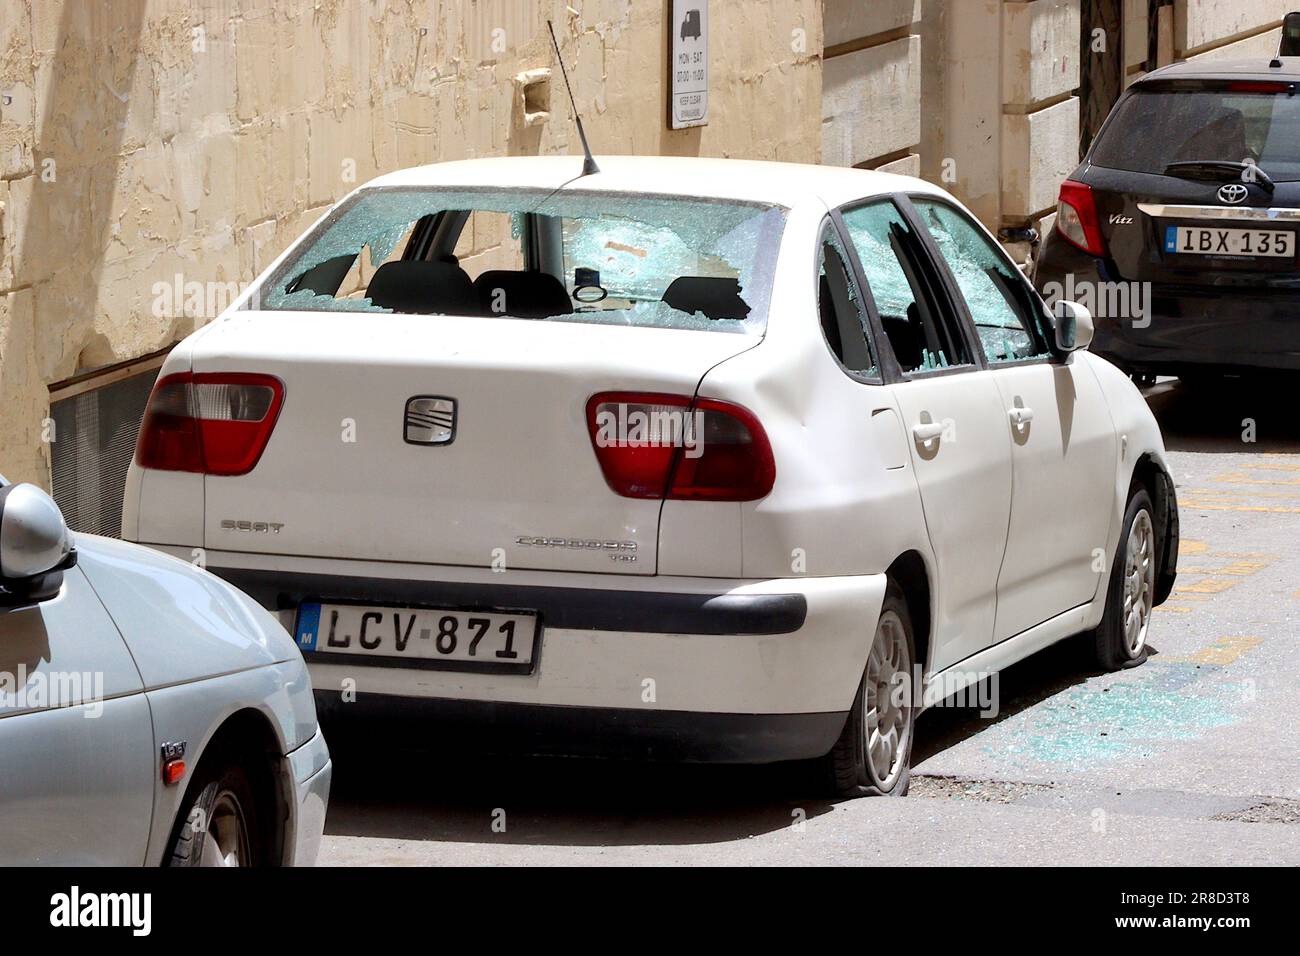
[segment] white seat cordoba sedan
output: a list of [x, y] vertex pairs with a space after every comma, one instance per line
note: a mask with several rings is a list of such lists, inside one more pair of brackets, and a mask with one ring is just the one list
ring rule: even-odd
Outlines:
[[607, 157], [586, 177], [573, 157], [474, 160], [396, 172], [354, 191], [281, 256], [238, 303], [171, 352], [152, 396], [128, 482], [124, 536], [187, 556], [201, 546], [209, 567], [281, 614], [308, 660], [321, 711], [344, 721], [378, 717], [436, 743], [738, 763], [818, 758], [841, 794], [906, 793], [914, 719], [919, 710], [1052, 643], [1088, 631], [1105, 669], [1144, 661], [1151, 611], [1170, 592], [1175, 572], [1178, 514], [1158, 428], [1140, 395], [1123, 374], [1085, 352], [1092, 330], [1086, 310], [1066, 302], [1051, 313], [992, 237], [947, 193], [919, 180], [857, 170], [723, 160]]

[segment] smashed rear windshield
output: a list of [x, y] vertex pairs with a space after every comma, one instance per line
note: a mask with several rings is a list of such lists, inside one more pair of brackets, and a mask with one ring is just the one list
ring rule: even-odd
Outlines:
[[601, 192], [384, 187], [361, 191], [317, 228], [255, 294], [249, 307], [267, 310], [384, 312], [512, 318], [755, 333], [764, 329], [777, 249], [786, 214], [778, 207], [727, 201]]
[[1089, 158], [1098, 166], [1134, 172], [1164, 174], [1171, 164], [1202, 162], [1254, 163], [1275, 181], [1300, 181], [1300, 96], [1285, 91], [1290, 84], [1258, 81], [1234, 81], [1179, 89], [1137, 89], [1117, 109]]

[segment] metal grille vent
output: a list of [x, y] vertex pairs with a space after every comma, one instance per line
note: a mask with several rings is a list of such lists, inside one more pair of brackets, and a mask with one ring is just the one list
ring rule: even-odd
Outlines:
[[145, 407], [158, 372], [154, 369], [112, 382], [51, 403], [51, 417], [54, 423], [54, 440], [51, 445], [53, 495], [71, 530], [119, 538], [125, 481]]

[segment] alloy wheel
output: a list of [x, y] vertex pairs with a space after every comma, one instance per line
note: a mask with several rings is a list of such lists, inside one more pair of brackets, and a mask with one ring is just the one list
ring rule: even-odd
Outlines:
[[896, 611], [888, 610], [881, 616], [869, 655], [863, 697], [863, 745], [865, 749], [865, 765], [873, 785], [884, 792], [893, 787], [904, 766], [910, 742], [914, 710], [912, 697], [911, 676], [912, 663], [905, 628]]
[[250, 865], [250, 854], [246, 821], [238, 799], [229, 791], [221, 791], [213, 803], [210, 817], [203, 832], [199, 866], [212, 867], [238, 867]]
[[1145, 646], [1153, 607], [1155, 562], [1154, 557], [1155, 536], [1152, 521], [1148, 512], [1144, 508], [1135, 515], [1126, 543], [1124, 572], [1123, 611], [1125, 647], [1130, 658], [1137, 658]]

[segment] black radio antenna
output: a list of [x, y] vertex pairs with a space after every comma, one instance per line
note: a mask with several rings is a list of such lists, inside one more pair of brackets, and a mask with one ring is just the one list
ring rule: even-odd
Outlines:
[[590, 150], [581, 118], [578, 112], [563, 60], [553, 27], [552, 22], [548, 19], [547, 23], [564, 83], [570, 99], [578, 133], [585, 155], [581, 176], [591, 175], [600, 171]]

